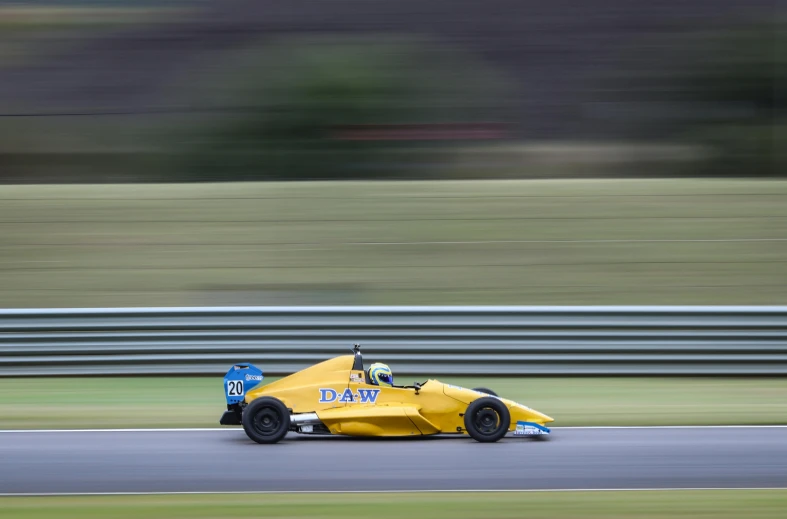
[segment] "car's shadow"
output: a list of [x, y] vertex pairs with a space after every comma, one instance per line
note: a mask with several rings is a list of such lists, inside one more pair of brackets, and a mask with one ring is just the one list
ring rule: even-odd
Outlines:
[[[451, 434], [416, 436], [390, 437], [381, 437], [309, 434], [290, 433], [278, 444], [315, 443], [344, 442], [365, 443], [390, 443], [447, 441], [477, 443], [468, 436], [460, 434]], [[551, 440], [550, 436], [517, 437], [510, 434], [500, 440], [501, 443], [520, 442], [525, 441], [534, 442]], [[237, 430], [242, 434], [230, 436], [226, 441], [236, 444], [253, 444], [254, 442], [248, 438], [241, 428]]]

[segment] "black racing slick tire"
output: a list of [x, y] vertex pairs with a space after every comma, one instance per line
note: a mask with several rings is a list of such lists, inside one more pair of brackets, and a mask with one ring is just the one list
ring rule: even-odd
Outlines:
[[493, 396], [499, 396], [497, 393], [490, 389], [483, 387], [479, 387], [477, 388], [473, 388], [473, 391], [475, 391], [487, 394]]
[[268, 444], [277, 443], [286, 436], [290, 427], [290, 413], [286, 406], [279, 399], [272, 397], [261, 397], [254, 400], [243, 410], [242, 419], [242, 425], [248, 437], [259, 444]]
[[504, 403], [498, 399], [493, 397], [483, 397], [476, 400], [469, 405], [465, 413], [464, 418], [465, 428], [470, 436], [478, 442], [496, 442], [505, 436], [510, 426], [510, 412]]

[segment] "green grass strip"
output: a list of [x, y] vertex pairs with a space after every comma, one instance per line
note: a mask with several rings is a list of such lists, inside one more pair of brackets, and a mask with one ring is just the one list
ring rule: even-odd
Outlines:
[[87, 307], [321, 304], [424, 305], [775, 304], [784, 304], [787, 291], [787, 181], [738, 180], [615, 180], [434, 182], [310, 182], [147, 185], [0, 186], [0, 307]]
[[279, 494], [64, 497], [22, 497], [0, 498], [0, 508], [5, 519], [69, 518], [82, 519], [129, 518], [166, 519], [189, 518], [336, 518], [371, 517], [378, 519], [406, 517], [427, 517], [431, 519], [489, 519], [524, 518], [577, 519], [600, 518], [739, 519], [782, 518], [787, 507], [787, 490], [713, 490], [709, 491], [658, 491], [475, 493], [380, 494]]
[[[442, 381], [472, 388], [483, 386], [548, 414], [556, 419], [555, 426], [599, 425], [704, 425], [733, 424], [787, 424], [787, 378], [539, 378], [487, 378], [439, 377]], [[217, 427], [219, 418], [225, 407], [221, 376], [211, 377], [149, 377], [42, 378], [0, 379], [0, 429], [57, 428]], [[399, 376], [401, 384], [416, 378]]]

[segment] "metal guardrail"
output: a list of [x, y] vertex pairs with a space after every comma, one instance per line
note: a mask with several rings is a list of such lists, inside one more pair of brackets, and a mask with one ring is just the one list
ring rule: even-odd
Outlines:
[[395, 373], [413, 375], [615, 375], [619, 374], [678, 375], [787, 375], [787, 307], [728, 307], [269, 307], [0, 310], [0, 376], [132, 374], [223, 374], [232, 363], [246, 361], [259, 365], [267, 375], [287, 374], [330, 357], [350, 352], [353, 343], [362, 343], [366, 362], [382, 361], [391, 365]]

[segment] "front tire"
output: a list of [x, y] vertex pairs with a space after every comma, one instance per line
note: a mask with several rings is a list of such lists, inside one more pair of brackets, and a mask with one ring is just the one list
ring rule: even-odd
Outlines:
[[269, 444], [276, 443], [285, 437], [290, 427], [290, 414], [283, 402], [273, 397], [262, 397], [252, 401], [243, 411], [242, 424], [247, 436], [254, 441], [261, 444]]
[[473, 391], [475, 391], [487, 394], [493, 396], [498, 396], [498, 394], [492, 390], [484, 387], [476, 387], [478, 388], [473, 388]]
[[510, 412], [504, 403], [498, 399], [493, 397], [483, 397], [476, 400], [469, 405], [465, 413], [464, 418], [465, 428], [470, 436], [478, 442], [496, 442], [505, 436], [510, 426]]

